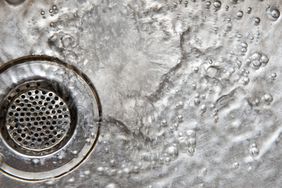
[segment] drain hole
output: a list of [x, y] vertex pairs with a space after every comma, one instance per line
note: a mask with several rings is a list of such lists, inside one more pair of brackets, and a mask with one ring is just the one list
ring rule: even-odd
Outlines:
[[[26, 149], [31, 150], [44, 150], [53, 147], [59, 143], [67, 134], [70, 130], [71, 126], [70, 112], [68, 106], [55, 92], [38, 89], [31, 89], [29, 90], [18, 94], [16, 98], [11, 102], [10, 106], [7, 111], [6, 120], [7, 125], [8, 129], [7, 130], [9, 135], [16, 144]], [[16, 89], [16, 92], [20, 92], [20, 89]], [[27, 88], [31, 88], [30, 84]], [[57, 121], [58, 118], [61, 121]], [[12, 97], [9, 98], [12, 100]]]

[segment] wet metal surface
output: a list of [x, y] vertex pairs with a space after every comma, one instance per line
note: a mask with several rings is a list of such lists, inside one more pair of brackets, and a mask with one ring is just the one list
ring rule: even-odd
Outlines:
[[[0, 4], [0, 61], [1, 65], [23, 56], [38, 55], [49, 55], [48, 61], [63, 62], [77, 71], [74, 75], [51, 66], [50, 70], [41, 57], [37, 56], [36, 65], [29, 66], [22, 71], [5, 71], [7, 76], [0, 75], [0, 97], [7, 93], [6, 87], [32, 73], [60, 81], [73, 91], [77, 91], [79, 97], [88, 88], [87, 95], [93, 97], [88, 87], [81, 87], [72, 78], [83, 78], [88, 85], [92, 84], [100, 99], [96, 101], [96, 113], [92, 112], [87, 96], [78, 100], [77, 112], [83, 112], [85, 118], [95, 117], [92, 122], [98, 122], [102, 118], [99, 135], [95, 148], [86, 161], [73, 171], [60, 178], [53, 179], [49, 173], [48, 180], [38, 183], [29, 183], [16, 180], [5, 175], [0, 175], [0, 187], [9, 188], [33, 187], [100, 188], [171, 188], [194, 187], [212, 188], [225, 187], [280, 187], [282, 182], [281, 139], [282, 108], [281, 56], [282, 48], [281, 1], [277, 0], [141, 0], [68, 0], [64, 1], [2, 0]], [[75, 149], [65, 150], [66, 155], [58, 155], [42, 166], [42, 170], [59, 166], [66, 156], [77, 157], [80, 152]], [[26, 164], [25, 169], [38, 172], [38, 160]], [[7, 153], [0, 155], [0, 168], [4, 169], [7, 162]], [[82, 142], [87, 142], [87, 137], [76, 137]], [[103, 116], [94, 116], [100, 114], [103, 106]], [[51, 74], [43, 74], [44, 70]]]

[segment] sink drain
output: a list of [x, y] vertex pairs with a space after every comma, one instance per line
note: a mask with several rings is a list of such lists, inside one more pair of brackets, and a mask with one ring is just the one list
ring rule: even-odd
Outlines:
[[93, 85], [88, 78], [75, 67], [65, 63], [56, 58], [45, 56], [31, 56], [18, 59], [8, 63], [0, 67], [0, 106], [1, 110], [0, 115], [0, 126], [1, 130], [0, 147], [0, 154], [4, 157], [0, 169], [7, 175], [24, 180], [35, 181], [45, 180], [58, 177], [68, 173], [80, 165], [89, 155], [94, 148], [99, 134], [99, 129], [101, 118], [101, 105], [96, 91]]
[[[8, 129], [9, 136], [12, 138], [15, 143], [24, 148], [30, 150], [40, 151], [45, 149], [56, 145], [65, 137], [67, 132], [70, 128], [70, 114], [67, 106], [55, 93], [46, 91], [38, 90], [29, 90], [23, 93], [14, 100], [8, 110], [8, 114], [6, 120], [6, 125]], [[50, 98], [54, 96], [54, 98]]]
[[75, 106], [70, 104], [59, 96], [58, 92], [53, 89], [52, 84], [45, 81], [31, 81], [20, 85], [19, 85], [10, 92], [4, 101], [5, 106], [3, 106], [2, 110], [6, 115], [5, 122], [1, 122], [4, 124], [2, 134], [8, 143], [17, 150], [26, 154], [38, 155], [46, 154], [47, 152], [51, 152], [59, 148], [63, 140], [68, 140], [75, 127], [76, 113]]

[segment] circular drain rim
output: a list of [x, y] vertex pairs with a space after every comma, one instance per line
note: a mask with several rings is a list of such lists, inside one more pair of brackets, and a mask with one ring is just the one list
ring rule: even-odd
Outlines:
[[[96, 89], [88, 77], [73, 65], [64, 62], [57, 58], [49, 56], [41, 55], [33, 55], [31, 56], [27, 56], [16, 59], [4, 64], [0, 66], [0, 74], [1, 74], [10, 68], [14, 66], [30, 62], [37, 64], [40, 63], [45, 62], [51, 65], [57, 66], [68, 70], [74, 74], [85, 83], [92, 94], [93, 99], [93, 105], [98, 109], [94, 110], [97, 111], [98, 118], [95, 121], [95, 117], [93, 120], [97, 123], [96, 134], [94, 135], [89, 147], [82, 148], [81, 152], [76, 155], [76, 160], [71, 161], [62, 166], [63, 167], [53, 169], [49, 171], [43, 172], [37, 173], [39, 172], [24, 172], [10, 167], [5, 163], [5, 159], [0, 169], [4, 174], [22, 181], [45, 181], [49, 179], [59, 178], [71, 172], [80, 166], [90, 155], [94, 149], [98, 139], [100, 132], [100, 124], [102, 120], [102, 108], [100, 100]], [[9, 169], [9, 171], [6, 170]]]

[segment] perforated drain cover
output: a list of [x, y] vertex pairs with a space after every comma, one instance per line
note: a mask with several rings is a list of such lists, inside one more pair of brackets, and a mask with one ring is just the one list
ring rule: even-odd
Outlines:
[[24, 180], [37, 181], [59, 177], [70, 172], [81, 164], [93, 150], [99, 134], [99, 129], [101, 118], [101, 105], [96, 91], [93, 85], [87, 77], [76, 68], [63, 62], [58, 59], [46, 56], [30, 56], [14, 60], [0, 67], [0, 99], [1, 103], [0, 122], [1, 129], [0, 148], [0, 153], [3, 157], [3, 163], [1, 164], [0, 169], [7, 175]]

